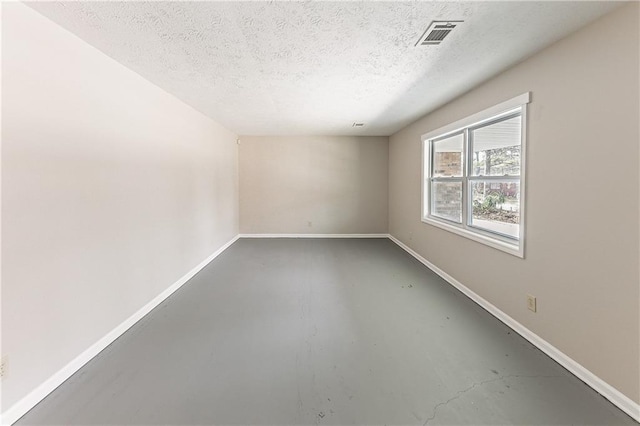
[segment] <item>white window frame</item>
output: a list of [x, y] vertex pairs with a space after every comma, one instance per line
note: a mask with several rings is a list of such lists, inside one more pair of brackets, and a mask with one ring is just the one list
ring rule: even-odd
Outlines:
[[[421, 218], [424, 223], [443, 229], [518, 257], [524, 258], [525, 229], [526, 175], [526, 161], [527, 107], [531, 97], [531, 93], [527, 92], [523, 94], [467, 117], [422, 135], [422, 181]], [[521, 118], [520, 190], [519, 235], [518, 240], [471, 226], [468, 216], [471, 203], [471, 197], [468, 190], [469, 170], [467, 166], [469, 143], [469, 129], [515, 113], [520, 110]], [[431, 157], [431, 141], [456, 134], [461, 132], [464, 134], [463, 164], [462, 223], [457, 223], [431, 215], [430, 177]]]

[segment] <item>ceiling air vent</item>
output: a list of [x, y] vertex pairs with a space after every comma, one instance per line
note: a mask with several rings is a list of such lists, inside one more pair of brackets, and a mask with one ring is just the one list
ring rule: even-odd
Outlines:
[[449, 34], [458, 25], [464, 21], [432, 21], [427, 29], [420, 38], [416, 44], [416, 46], [421, 45], [439, 45]]

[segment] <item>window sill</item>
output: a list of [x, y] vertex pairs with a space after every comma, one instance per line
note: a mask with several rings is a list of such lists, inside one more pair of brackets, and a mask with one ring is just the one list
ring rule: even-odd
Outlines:
[[456, 234], [504, 252], [520, 258], [524, 258], [524, 248], [521, 240], [514, 243], [507, 242], [497, 238], [493, 238], [489, 236], [460, 227], [435, 219], [427, 217], [423, 217], [422, 222]]

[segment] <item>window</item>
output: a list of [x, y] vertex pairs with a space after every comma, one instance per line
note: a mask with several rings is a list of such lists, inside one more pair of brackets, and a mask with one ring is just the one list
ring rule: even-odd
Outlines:
[[527, 93], [429, 133], [423, 136], [423, 222], [439, 227], [520, 257], [524, 257], [524, 191], [526, 108], [531, 95]]

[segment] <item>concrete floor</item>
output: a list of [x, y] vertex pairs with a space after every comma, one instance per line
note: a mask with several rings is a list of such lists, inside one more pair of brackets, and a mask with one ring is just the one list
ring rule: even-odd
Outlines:
[[18, 424], [110, 425], [159, 424], [401, 424], [405, 425], [484, 424], [550, 425], [555, 424], [606, 425], [638, 424], [614, 406], [387, 239], [242, 239], [235, 243], [182, 288], [123, 335], [21, 419]]

